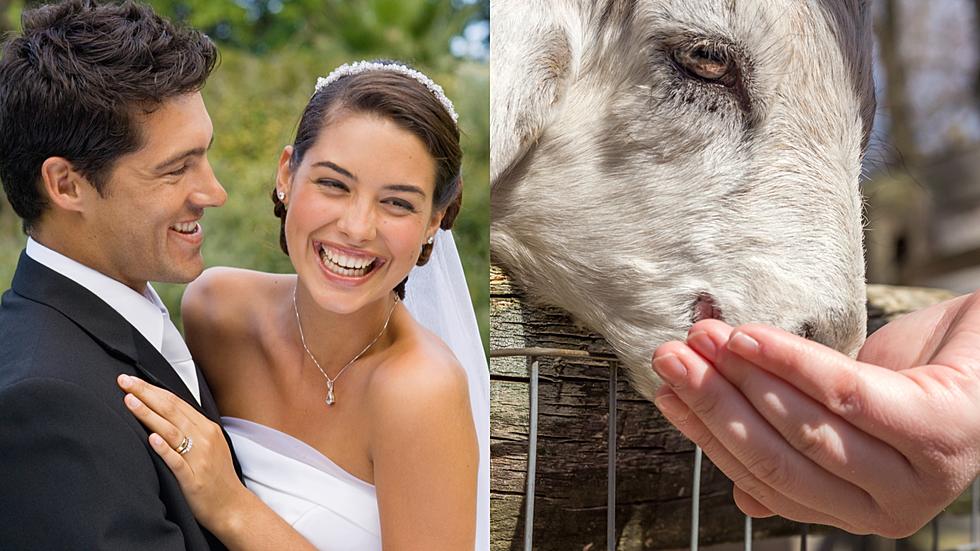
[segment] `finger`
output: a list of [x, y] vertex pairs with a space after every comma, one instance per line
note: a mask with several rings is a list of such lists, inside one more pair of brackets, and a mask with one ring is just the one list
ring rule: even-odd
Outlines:
[[182, 442], [186, 435], [185, 431], [176, 426], [168, 420], [159, 415], [135, 396], [131, 394], [127, 394], [124, 398], [124, 402], [127, 407], [148, 430], [163, 437], [170, 447], [176, 449]]
[[903, 455], [874, 436], [859, 430], [781, 379], [745, 360], [724, 348], [732, 332], [723, 326], [706, 325], [688, 337], [688, 343], [696, 352], [713, 351], [715, 368], [746, 397], [755, 409], [798, 451], [834, 475], [870, 491], [875, 496], [887, 495], [894, 486], [894, 473], [915, 473]]
[[667, 419], [679, 429], [682, 433], [699, 446], [715, 465], [744, 492], [753, 496], [753, 500], [761, 505], [759, 512], [769, 511], [798, 522], [816, 523], [835, 526], [848, 530], [852, 528], [849, 523], [831, 514], [812, 509], [779, 492], [758, 478], [739, 460], [716, 439], [708, 428], [672, 390], [662, 387], [655, 402], [657, 406]]
[[116, 379], [119, 386], [135, 396], [158, 415], [185, 432], [192, 431], [198, 424], [194, 419], [202, 416], [191, 406], [169, 391], [150, 384], [137, 377], [130, 376], [123, 374]]
[[709, 319], [697, 322], [692, 326], [688, 332], [686, 343], [700, 355], [710, 362], [714, 362], [719, 351], [723, 349], [729, 338], [733, 328], [726, 323], [715, 319]]
[[733, 486], [733, 499], [741, 511], [747, 515], [754, 518], [765, 518], [774, 516], [777, 514], [758, 501], [749, 494], [737, 486]]
[[[890, 494], [896, 478], [907, 480], [914, 476], [914, 470], [903, 455], [874, 436], [860, 430], [816, 402], [788, 383], [722, 347], [714, 366], [749, 402], [776, 431], [797, 451], [833, 475], [868, 491], [874, 496], [886, 496]], [[711, 338], [705, 334], [701, 339]]]
[[193, 476], [193, 472], [188, 462], [177, 452], [158, 433], [153, 433], [149, 435], [149, 440], [151, 447], [164, 461], [175, 476], [182, 487], [186, 487], [192, 480]]
[[[873, 514], [878, 508], [867, 492], [825, 470], [791, 447], [784, 439], [750, 404], [741, 393], [695, 352], [682, 343], [668, 343], [657, 350], [654, 365], [658, 372], [672, 387], [675, 393], [692, 410], [688, 420], [695, 418], [703, 424], [712, 441], [723, 448], [761, 482], [781, 494], [788, 496], [801, 505], [816, 511], [830, 511], [845, 518], [863, 518]], [[681, 384], [677, 384], [676, 372], [687, 371]]]
[[777, 329], [763, 325], [751, 324], [738, 327], [733, 333], [726, 346], [728, 350], [797, 388], [816, 402], [865, 433], [872, 434], [908, 457], [920, 451], [920, 444], [909, 437], [910, 424], [915, 425], [920, 417], [917, 406], [925, 397], [921, 386], [903, 373], [856, 361], [827, 347]]

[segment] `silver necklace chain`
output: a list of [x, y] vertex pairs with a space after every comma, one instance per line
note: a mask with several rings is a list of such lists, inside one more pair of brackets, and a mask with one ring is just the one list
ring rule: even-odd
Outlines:
[[294, 310], [302, 346], [309, 357], [325, 379], [327, 384], [327, 395], [325, 401], [326, 405], [331, 406], [336, 402], [334, 390], [334, 384], [339, 377], [357, 360], [375, 344], [385, 332], [388, 326], [395, 307], [399, 301], [397, 294], [388, 312], [384, 323], [378, 334], [337, 373], [333, 378], [329, 377], [308, 347], [305, 338], [297, 307], [296, 296], [296, 288], [295, 286], [292, 298]]

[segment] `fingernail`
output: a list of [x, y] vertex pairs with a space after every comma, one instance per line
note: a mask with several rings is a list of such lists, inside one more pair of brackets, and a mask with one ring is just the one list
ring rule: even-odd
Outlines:
[[154, 433], [149, 436], [149, 437], [151, 444], [157, 447], [161, 446], [164, 442], [161, 436], [155, 433]]
[[743, 356], [757, 354], [759, 350], [759, 344], [755, 339], [744, 333], [740, 332], [735, 332], [728, 341], [727, 348], [736, 353]]
[[129, 376], [125, 374], [121, 374], [117, 379], [118, 384], [123, 388], [128, 388], [132, 386], [132, 380]]
[[690, 411], [686, 404], [675, 395], [666, 395], [655, 399], [655, 404], [660, 411], [667, 417], [676, 422], [682, 422], [686, 421]]
[[698, 331], [688, 336], [687, 343], [703, 356], [710, 359], [714, 359], [716, 356], [717, 348], [714, 342], [705, 331]]
[[682, 384], [686, 378], [687, 370], [683, 364], [675, 354], [667, 354], [654, 359], [653, 364], [654, 369], [665, 381], [674, 386]]
[[140, 400], [131, 394], [127, 394], [124, 398], [125, 403], [131, 408], [134, 409], [140, 406], [141, 404]]

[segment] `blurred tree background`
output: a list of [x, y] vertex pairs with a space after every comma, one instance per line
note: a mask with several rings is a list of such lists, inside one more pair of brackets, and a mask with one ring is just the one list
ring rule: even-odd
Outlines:
[[868, 224], [865, 239], [869, 280], [877, 283], [934, 286], [965, 293], [980, 288], [980, 62], [980, 30], [977, 25], [980, 0], [875, 0], [876, 82], [879, 104], [872, 145], [866, 160], [863, 188], [867, 201]]
[[[215, 143], [208, 158], [230, 197], [224, 207], [207, 211], [205, 223], [208, 233], [203, 254], [208, 265], [235, 266], [274, 272], [292, 272], [290, 263], [278, 246], [278, 220], [273, 217], [270, 193], [281, 148], [292, 141], [302, 111], [311, 94], [316, 79], [342, 63], [359, 59], [388, 58], [410, 62], [443, 86], [459, 113], [464, 155], [464, 202], [454, 230], [485, 345], [488, 339], [489, 117], [489, 0], [147, 0], [160, 14], [206, 32], [219, 46], [222, 59], [203, 92], [215, 129]], [[5, 200], [0, 205], [0, 287], [7, 289], [25, 239], [18, 220]], [[21, 11], [42, 1], [0, 0], [0, 31], [17, 30]], [[184, 285], [155, 285], [175, 318], [179, 318], [179, 301]]]

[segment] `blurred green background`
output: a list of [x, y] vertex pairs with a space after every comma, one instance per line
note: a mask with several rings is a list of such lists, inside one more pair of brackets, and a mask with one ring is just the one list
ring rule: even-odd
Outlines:
[[[486, 349], [488, 340], [489, 140], [489, 1], [425, 0], [151, 0], [147, 2], [163, 15], [206, 32], [219, 46], [222, 59], [203, 92], [215, 129], [215, 142], [209, 158], [229, 197], [224, 207], [207, 211], [208, 236], [203, 253], [207, 264], [242, 267], [273, 272], [292, 272], [291, 264], [278, 247], [279, 222], [273, 215], [269, 197], [281, 148], [292, 141], [302, 111], [313, 90], [315, 80], [343, 62], [368, 58], [390, 58], [410, 62], [444, 87], [459, 113], [464, 155], [464, 204], [454, 230]], [[25, 241], [20, 224], [5, 198], [0, 205], [0, 288], [7, 289]], [[39, 3], [21, 0], [0, 0], [0, 31], [18, 30], [21, 10]], [[178, 323], [180, 299], [184, 285], [155, 285]]]

